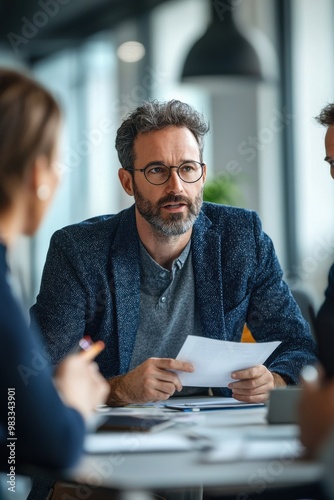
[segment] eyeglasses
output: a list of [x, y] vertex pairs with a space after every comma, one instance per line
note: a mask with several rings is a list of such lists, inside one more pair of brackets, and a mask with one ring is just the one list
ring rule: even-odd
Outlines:
[[334, 168], [334, 159], [328, 156], [327, 155], [324, 159], [324, 161], [325, 161], [329, 164], [331, 168]]
[[184, 161], [178, 166], [167, 166], [161, 163], [152, 163], [141, 169], [130, 168], [126, 168], [126, 170], [133, 171], [139, 171], [144, 173], [146, 180], [150, 183], [154, 185], [161, 185], [167, 182], [171, 176], [172, 168], [175, 168], [180, 179], [187, 183], [194, 183], [198, 181], [203, 175], [203, 166], [206, 164], [195, 161]]

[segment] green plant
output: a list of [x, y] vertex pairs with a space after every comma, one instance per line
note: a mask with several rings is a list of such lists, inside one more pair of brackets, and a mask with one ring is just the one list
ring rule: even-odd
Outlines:
[[224, 173], [220, 173], [211, 179], [207, 179], [205, 183], [203, 197], [204, 201], [220, 204], [230, 205], [235, 206], [239, 204], [242, 198], [242, 196], [239, 188], [234, 180], [231, 176], [228, 176]]

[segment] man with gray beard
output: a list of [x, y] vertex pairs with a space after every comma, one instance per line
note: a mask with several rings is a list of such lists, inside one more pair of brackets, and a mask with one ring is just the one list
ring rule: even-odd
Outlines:
[[104, 340], [107, 349], [96, 359], [110, 386], [109, 405], [121, 405], [166, 400], [173, 395], [207, 393], [209, 388], [183, 388], [175, 371], [192, 372], [196, 367], [175, 359], [188, 334], [223, 340], [240, 341], [244, 325], [247, 324], [257, 342], [280, 340], [281, 344], [264, 364], [231, 374], [236, 381], [227, 387], [212, 388], [215, 395], [230, 395], [244, 402], [264, 402], [272, 388], [297, 383], [302, 367], [316, 361], [314, 344], [308, 326], [283, 279], [271, 240], [262, 230], [258, 215], [251, 211], [203, 202], [203, 190], [207, 169], [203, 156], [203, 138], [209, 128], [201, 115], [187, 104], [174, 100], [167, 102], [146, 102], [131, 113], [123, 122], [117, 133], [116, 146], [120, 162], [119, 178], [124, 191], [135, 199], [134, 205], [118, 214], [102, 216], [67, 227], [55, 233], [52, 239], [44, 271], [40, 293], [32, 310], [32, 320], [38, 322], [52, 360], [56, 364], [86, 332], [93, 338]]

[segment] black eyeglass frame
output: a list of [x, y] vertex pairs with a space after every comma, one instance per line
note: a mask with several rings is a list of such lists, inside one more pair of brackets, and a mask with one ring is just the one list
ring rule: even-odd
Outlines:
[[332, 157], [326, 156], [324, 159], [324, 161], [328, 163], [330, 167], [330, 168], [334, 168], [334, 159]]
[[[146, 180], [151, 184], [154, 185], [162, 185], [166, 183], [170, 179], [172, 170], [170, 169], [174, 168], [177, 169], [177, 174], [181, 180], [182, 181], [189, 184], [197, 182], [203, 177], [204, 172], [203, 167], [205, 166], [205, 162], [200, 162], [193, 160], [188, 160], [183, 162], [178, 166], [168, 166], [162, 163], [154, 163], [150, 164], [145, 167], [140, 169], [130, 168], [125, 168], [125, 170], [130, 171], [136, 171], [143, 172]], [[165, 181], [161, 183], [154, 183], [149, 180], [146, 175], [146, 171], [148, 168], [153, 166], [154, 165], [168, 168], [169, 170], [169, 174]], [[199, 178], [195, 181], [187, 181], [182, 178], [180, 174], [180, 168], [184, 165], [188, 164], [189, 163], [195, 163], [201, 166], [201, 174]]]

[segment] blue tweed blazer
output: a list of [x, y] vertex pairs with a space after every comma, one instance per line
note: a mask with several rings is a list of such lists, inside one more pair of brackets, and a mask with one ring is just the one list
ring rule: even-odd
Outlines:
[[[139, 238], [135, 221], [135, 210], [133, 206], [115, 215], [99, 216], [57, 231], [52, 237], [43, 274], [40, 292], [31, 311], [32, 321], [38, 323], [46, 344], [52, 362], [57, 363], [75, 344], [85, 334], [89, 334], [94, 340], [103, 339], [107, 346], [97, 359], [102, 373], [108, 378], [128, 371], [139, 321], [140, 287]], [[203, 337], [233, 341], [240, 341], [244, 324], [247, 323], [257, 342], [279, 340], [283, 342], [265, 363], [269, 369], [287, 377], [293, 383], [297, 383], [301, 369], [305, 364], [316, 363], [315, 347], [309, 328], [282, 277], [282, 273], [271, 240], [262, 230], [258, 215], [252, 211], [219, 205], [204, 203], [199, 216], [194, 225], [192, 236], [192, 250], [196, 292], [196, 302], [199, 311]]]

